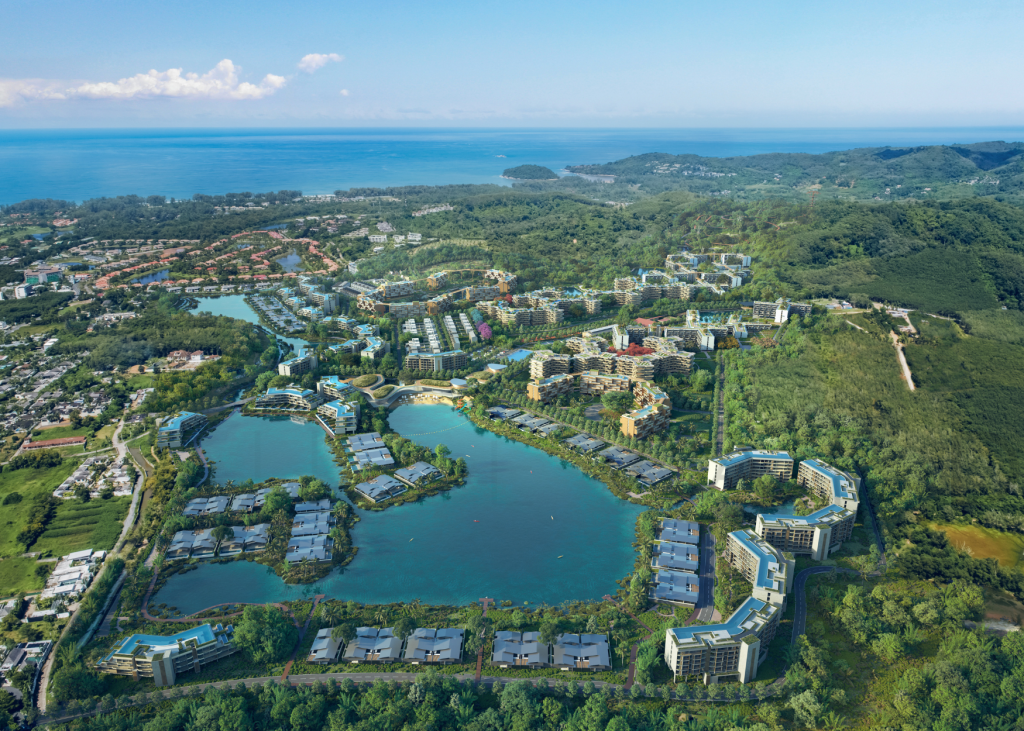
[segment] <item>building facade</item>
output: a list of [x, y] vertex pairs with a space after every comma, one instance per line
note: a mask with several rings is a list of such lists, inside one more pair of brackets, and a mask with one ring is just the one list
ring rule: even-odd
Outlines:
[[784, 451], [746, 450], [735, 452], [709, 461], [707, 479], [709, 484], [720, 490], [733, 490], [740, 479], [752, 480], [763, 475], [768, 474], [782, 481], [792, 479], [794, 460]]

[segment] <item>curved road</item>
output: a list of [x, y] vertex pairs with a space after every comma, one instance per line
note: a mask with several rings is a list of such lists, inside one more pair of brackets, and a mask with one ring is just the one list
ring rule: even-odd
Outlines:
[[807, 579], [813, 575], [828, 573], [834, 570], [838, 572], [857, 574], [854, 570], [840, 567], [816, 566], [805, 569], [797, 574], [794, 584], [794, 591], [795, 609], [791, 644], [795, 646], [798, 640], [805, 632], [807, 609], [806, 595], [805, 591]]

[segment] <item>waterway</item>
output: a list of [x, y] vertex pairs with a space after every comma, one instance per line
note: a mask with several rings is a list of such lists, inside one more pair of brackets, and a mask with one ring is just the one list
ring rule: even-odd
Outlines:
[[138, 283], [144, 286], [154, 282], [164, 281], [170, 278], [169, 269], [164, 269], [130, 280], [134, 283]]
[[[558, 458], [475, 426], [468, 418], [445, 405], [403, 405], [389, 415], [394, 430], [431, 449], [441, 442], [451, 448], [453, 458], [465, 457], [470, 469], [465, 484], [441, 495], [378, 512], [362, 511], [351, 537], [360, 551], [352, 563], [315, 584], [289, 587], [260, 564], [241, 562], [205, 566], [184, 576], [172, 576], [157, 599], [192, 613], [217, 603], [278, 601], [325, 593], [328, 597], [373, 604], [418, 599], [426, 603], [464, 605], [486, 596], [519, 604], [554, 604], [573, 599], [595, 600], [617, 588], [615, 581], [632, 571], [635, 520], [643, 508], [615, 498], [604, 484]], [[203, 444], [211, 458], [230, 461], [233, 479], [266, 476], [263, 459], [280, 464], [277, 476], [294, 475], [292, 449], [279, 434], [286, 423], [233, 416]], [[253, 423], [235, 432], [224, 430], [233, 419]], [[238, 439], [251, 441], [253, 446], [231, 444]], [[321, 436], [310, 434], [311, 442], [322, 442]], [[213, 447], [219, 433], [223, 446]], [[310, 474], [314, 469], [304, 467], [298, 472]]]
[[294, 272], [303, 271], [304, 269], [301, 263], [301, 258], [295, 250], [293, 250], [286, 256], [278, 258], [275, 260], [282, 265], [286, 272]]

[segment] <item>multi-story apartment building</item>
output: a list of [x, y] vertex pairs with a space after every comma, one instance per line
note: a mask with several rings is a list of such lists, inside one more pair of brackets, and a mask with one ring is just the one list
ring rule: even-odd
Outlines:
[[668, 427], [670, 420], [670, 409], [663, 405], [655, 403], [623, 415], [620, 418], [620, 431], [628, 438], [642, 439], [656, 432]]
[[258, 409], [280, 409], [310, 411], [321, 403], [323, 399], [321, 395], [314, 391], [308, 389], [290, 388], [280, 388], [270, 387], [265, 394], [257, 398], [254, 405]]
[[401, 281], [397, 282], [386, 282], [380, 285], [378, 290], [385, 299], [389, 299], [397, 297], [408, 296], [414, 293], [415, 289], [415, 285], [413, 281]]
[[727, 490], [735, 488], [737, 482], [741, 479], [751, 480], [768, 473], [778, 480], [788, 480], [792, 477], [794, 461], [785, 451], [746, 450], [735, 452], [709, 461], [707, 482], [720, 490]]
[[751, 595], [724, 623], [713, 625], [691, 626], [666, 630], [666, 638], [664, 659], [673, 672], [674, 677], [695, 675], [706, 684], [733, 677], [744, 684], [755, 679], [763, 648], [767, 648], [774, 638], [782, 612], [779, 606], [759, 600]]
[[771, 319], [778, 323], [786, 322], [791, 314], [805, 316], [811, 313], [813, 305], [809, 303], [794, 303], [787, 299], [781, 298], [773, 302], [754, 301], [752, 316], [756, 319]]
[[797, 474], [797, 484], [802, 487], [806, 487], [809, 491], [818, 496], [829, 500], [832, 504], [845, 508], [856, 514], [859, 506], [859, 491], [860, 479], [818, 460], [809, 459], [801, 462]]
[[238, 651], [232, 643], [233, 627], [206, 624], [171, 636], [145, 635], [131, 635], [120, 641], [113, 650], [96, 665], [101, 672], [131, 677], [135, 680], [152, 677], [157, 688], [174, 685], [178, 675], [191, 671], [199, 673], [204, 666]]
[[298, 376], [316, 369], [318, 362], [315, 352], [311, 351], [307, 353], [301, 351], [298, 356], [278, 364], [278, 373], [285, 376], [292, 377]]
[[[595, 370], [590, 370], [582, 373], [580, 380], [580, 393], [584, 395], [599, 395], [613, 391], [629, 391], [631, 382], [628, 376], [621, 374], [605, 374]], [[575, 363], [581, 359], [574, 359]]]
[[529, 362], [529, 368], [531, 379], [541, 379], [558, 374], [572, 373], [572, 356], [556, 354], [548, 350], [535, 351]]
[[791, 590], [795, 567], [795, 560], [791, 553], [787, 556], [749, 529], [743, 529], [729, 533], [724, 557], [726, 561], [744, 576], [753, 586], [752, 594], [756, 599], [785, 608], [786, 595]]
[[365, 339], [366, 346], [361, 352], [361, 357], [375, 360], [389, 353], [390, 345], [389, 341], [377, 337], [371, 336]]
[[634, 400], [643, 407], [653, 404], [660, 404], [671, 408], [671, 402], [667, 394], [651, 382], [641, 381], [636, 383], [633, 389]]
[[357, 402], [349, 403], [339, 400], [334, 400], [318, 407], [317, 413], [321, 419], [335, 435], [341, 433], [354, 433], [358, 430], [359, 406]]
[[572, 393], [574, 378], [571, 374], [557, 374], [546, 378], [532, 380], [527, 386], [527, 396], [532, 400], [546, 403], [557, 398], [562, 395]]
[[777, 549], [784, 552], [808, 555], [814, 560], [825, 560], [831, 552], [841, 547], [842, 543], [851, 537], [856, 514], [849, 510], [836, 505], [831, 505], [805, 516], [800, 516], [789, 514], [758, 514], [755, 526], [756, 534]]
[[325, 314], [329, 314], [337, 309], [338, 301], [338, 294], [314, 290], [309, 295], [312, 302], [322, 310]]
[[404, 360], [404, 367], [414, 370], [436, 371], [449, 370], [455, 370], [466, 368], [468, 364], [468, 356], [462, 350], [437, 353], [409, 353]]
[[188, 434], [206, 424], [207, 420], [206, 415], [189, 412], [181, 412], [168, 418], [158, 429], [157, 448], [180, 448]]
[[337, 376], [328, 376], [321, 379], [317, 384], [317, 391], [322, 395], [334, 399], [343, 399], [355, 394], [354, 388], [349, 384], [343, 381]]
[[432, 289], [438, 289], [448, 284], [448, 271], [440, 271], [433, 274], [428, 277], [428, 287]]

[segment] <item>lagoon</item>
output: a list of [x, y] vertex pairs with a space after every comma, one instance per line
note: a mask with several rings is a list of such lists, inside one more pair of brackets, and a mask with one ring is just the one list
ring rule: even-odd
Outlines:
[[[196, 312], [209, 312], [214, 315], [231, 317], [255, 324], [260, 324], [258, 315], [245, 301], [244, 295], [238, 294], [234, 295], [223, 295], [215, 297], [208, 297], [200, 299]], [[274, 337], [290, 344], [297, 353], [299, 348], [308, 345], [307, 341], [297, 338], [284, 337], [275, 333]]]
[[286, 256], [275, 259], [284, 268], [285, 272], [296, 272], [304, 270], [299, 254], [294, 249]]
[[238, 484], [250, 478], [258, 482], [274, 477], [295, 478], [304, 475], [312, 475], [332, 486], [339, 485], [340, 471], [324, 438], [326, 434], [318, 424], [298, 417], [280, 416], [243, 416], [239, 413], [234, 413], [216, 427], [210, 435], [204, 438], [201, 445], [207, 457], [216, 463], [213, 481], [222, 485], [231, 480]]
[[[636, 554], [632, 546], [636, 518], [644, 508], [617, 499], [602, 482], [587, 476], [566, 461], [475, 426], [467, 417], [444, 405], [403, 405], [390, 414], [390, 425], [399, 433], [429, 448], [443, 443], [470, 465], [466, 484], [441, 495], [378, 512], [362, 511], [351, 537], [360, 551], [351, 564], [314, 585], [288, 586], [257, 563], [240, 562], [203, 566], [200, 570], [172, 577], [156, 598], [189, 613], [223, 602], [260, 602], [286, 600], [325, 593], [328, 597], [374, 604], [419, 599], [426, 603], [463, 605], [487, 596], [520, 604], [556, 604], [572, 599], [595, 600], [618, 589], [615, 581], [631, 573]], [[278, 459], [290, 459], [273, 434], [277, 426], [262, 421], [263, 441]]]
[[169, 269], [163, 269], [137, 278], [131, 279], [132, 283], [137, 283], [144, 286], [154, 282], [164, 281], [170, 278]]

